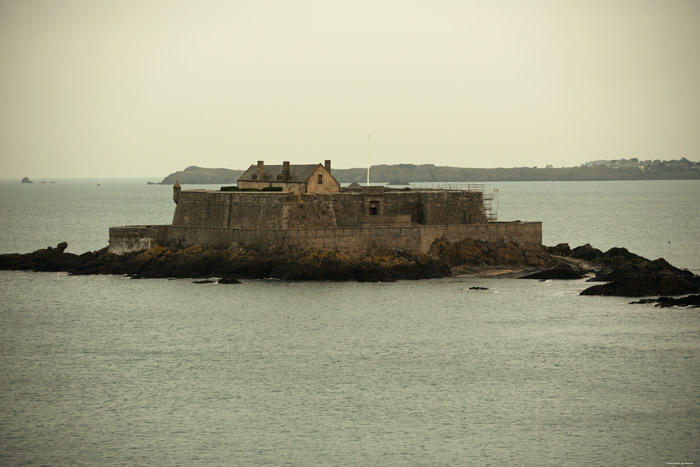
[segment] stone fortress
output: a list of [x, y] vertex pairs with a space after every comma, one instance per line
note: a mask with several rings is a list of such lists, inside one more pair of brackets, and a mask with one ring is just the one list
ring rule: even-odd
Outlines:
[[263, 161], [251, 166], [239, 179], [236, 187], [223, 187], [221, 191], [205, 190], [182, 190], [177, 182], [173, 187], [173, 197], [176, 207], [172, 225], [110, 227], [110, 252], [120, 254], [154, 247], [183, 248], [197, 245], [203, 248], [229, 248], [241, 246], [260, 248], [288, 246], [298, 248], [331, 250], [357, 259], [383, 248], [398, 248], [427, 253], [435, 240], [441, 238], [454, 241], [470, 238], [487, 241], [509, 241], [525, 246], [541, 246], [541, 222], [497, 222], [486, 212], [483, 185], [475, 185], [466, 190], [434, 189], [391, 189], [380, 186], [361, 186], [355, 183], [343, 188], [331, 174], [331, 161], [326, 160], [325, 164], [307, 165], [265, 165]]

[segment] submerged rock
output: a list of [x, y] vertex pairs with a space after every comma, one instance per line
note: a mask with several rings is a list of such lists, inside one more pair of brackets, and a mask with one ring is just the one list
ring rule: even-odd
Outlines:
[[218, 280], [219, 285], [220, 284], [240, 284], [242, 283], [238, 280], [234, 278], [222, 278]]

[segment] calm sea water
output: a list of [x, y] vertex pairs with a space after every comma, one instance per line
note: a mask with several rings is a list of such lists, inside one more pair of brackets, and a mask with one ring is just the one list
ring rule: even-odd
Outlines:
[[[136, 280], [107, 276], [73, 277], [60, 273], [0, 272], [0, 465], [664, 465], [668, 462], [700, 462], [700, 312], [627, 304], [628, 299], [578, 296], [586, 282], [538, 282], [501, 279], [461, 278], [395, 283], [304, 283], [264, 280], [233, 286], [192, 284], [189, 280]], [[545, 243], [590, 243], [602, 249], [620, 245], [648, 257], [664, 256], [678, 266], [700, 269], [700, 182], [498, 183], [500, 220], [543, 220]], [[109, 225], [170, 223], [173, 211], [170, 187], [148, 186], [140, 180], [68, 180], [57, 180], [56, 184], [19, 185], [16, 181], [0, 181], [0, 252], [30, 251], [66, 240], [72, 252], [105, 247]], [[468, 290], [476, 285], [490, 290]]]

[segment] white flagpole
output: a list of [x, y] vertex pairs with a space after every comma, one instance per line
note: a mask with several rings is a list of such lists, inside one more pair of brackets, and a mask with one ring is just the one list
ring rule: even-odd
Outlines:
[[368, 157], [367, 176], [367, 186], [371, 185], [370, 184], [370, 134], [368, 134], [368, 147], [367, 145]]

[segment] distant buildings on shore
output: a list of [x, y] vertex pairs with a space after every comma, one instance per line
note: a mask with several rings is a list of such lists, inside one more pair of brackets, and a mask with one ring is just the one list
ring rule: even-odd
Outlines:
[[642, 160], [636, 158], [609, 160], [597, 160], [584, 163], [581, 167], [589, 167], [602, 166], [612, 168], [637, 168], [641, 170], [657, 170], [655, 171], [670, 170], [680, 171], [687, 170], [696, 170], [700, 171], [700, 162], [694, 162], [689, 160], [684, 157], [678, 160], [662, 161], [658, 159], [652, 160]]

